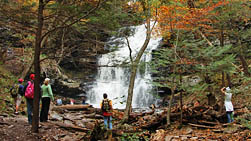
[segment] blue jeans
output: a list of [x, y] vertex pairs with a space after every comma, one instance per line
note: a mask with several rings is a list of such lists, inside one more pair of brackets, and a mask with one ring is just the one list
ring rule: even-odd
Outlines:
[[228, 111], [226, 112], [227, 116], [227, 122], [230, 123], [234, 121], [233, 118], [232, 112], [233, 113], [232, 111]]
[[32, 118], [33, 104], [33, 99], [26, 98], [27, 107], [28, 121], [29, 124], [32, 124]]
[[[109, 126], [109, 129], [112, 129], [112, 116], [104, 116], [104, 123], [106, 130], [107, 128], [107, 126]], [[108, 125], [108, 124], [109, 124], [110, 125]]]

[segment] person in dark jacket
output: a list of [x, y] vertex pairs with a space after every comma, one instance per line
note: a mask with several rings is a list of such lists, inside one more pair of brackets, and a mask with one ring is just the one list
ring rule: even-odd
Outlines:
[[16, 109], [15, 114], [18, 114], [19, 108], [20, 105], [22, 101], [22, 97], [24, 94], [24, 86], [22, 84], [24, 80], [20, 78], [19, 80], [18, 78], [18, 84], [19, 82], [18, 86], [19, 85], [18, 89], [18, 93], [16, 103]]

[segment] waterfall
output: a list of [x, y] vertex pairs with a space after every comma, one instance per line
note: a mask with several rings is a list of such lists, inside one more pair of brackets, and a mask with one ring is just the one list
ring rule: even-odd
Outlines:
[[[128, 93], [128, 89], [130, 76], [130, 67], [123, 67], [120, 65], [126, 62], [129, 62], [129, 49], [127, 44], [121, 44], [116, 51], [105, 54], [101, 56], [98, 60], [99, 67], [97, 73], [96, 80], [87, 92], [87, 102], [96, 107], [100, 107], [100, 103], [103, 98], [103, 93], [108, 93], [108, 99], [112, 100], [114, 108], [123, 109], [126, 107], [126, 102]], [[156, 102], [156, 98], [151, 94], [152, 88], [152, 84], [148, 81], [152, 79], [151, 78], [150, 69], [147, 63], [143, 63], [143, 66], [141, 66], [141, 69], [138, 69], [135, 81], [133, 98], [132, 105], [133, 108], [143, 108], [148, 107]], [[135, 28], [135, 34], [128, 38], [130, 46], [132, 50], [132, 57], [139, 51], [143, 44], [146, 38], [146, 29], [144, 24], [139, 26], [135, 26], [130, 28]], [[141, 62], [149, 62], [151, 59], [151, 51], [157, 48], [161, 39], [162, 38], [152, 38], [149, 43], [147, 49], [141, 59]], [[123, 38], [111, 38], [111, 41], [118, 40], [126, 43], [126, 40]]]

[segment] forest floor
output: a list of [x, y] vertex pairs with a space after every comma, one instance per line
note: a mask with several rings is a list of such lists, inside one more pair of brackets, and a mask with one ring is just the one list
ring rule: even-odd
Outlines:
[[44, 125], [39, 127], [39, 133], [31, 133], [31, 126], [27, 121], [27, 117], [26, 117], [22, 115], [18, 115], [13, 117], [8, 117], [0, 118], [1, 122], [0, 123], [0, 140], [3, 141], [28, 141], [47, 140], [57, 140], [56, 135], [58, 135], [63, 132], [62, 131], [55, 127], [51, 126], [49, 127]]
[[[220, 125], [224, 128], [214, 129], [209, 129], [194, 127], [187, 125], [183, 126], [182, 128], [175, 126], [168, 129], [160, 129], [156, 130], [156, 133], [150, 133], [149, 131], [145, 131], [140, 135], [138, 135], [138, 138], [126, 138], [117, 137], [112, 138], [112, 140], [137, 140], [166, 141], [195, 140], [220, 141], [231, 140], [235, 141], [237, 140], [242, 141], [243, 140], [251, 141], [251, 133], [250, 129], [244, 127], [239, 124], [234, 122], [235, 123]], [[27, 117], [23, 115], [12, 115], [10, 116], [3, 114], [0, 117], [0, 141], [36, 141], [40, 140], [47, 141], [55, 141], [59, 140], [61, 141], [90, 140], [82, 137], [86, 135], [86, 133], [83, 133], [83, 136], [80, 134], [68, 129], [64, 129], [60, 128], [52, 121], [45, 122], [39, 124], [39, 133], [31, 133], [31, 125], [29, 125], [27, 121]], [[144, 136], [148, 136], [148, 139], [140, 138], [140, 136]], [[100, 140], [106, 140], [105, 138]]]
[[[172, 118], [171, 126], [167, 128], [163, 126], [166, 113], [163, 113], [164, 117], [156, 112], [152, 114], [145, 114], [133, 113], [136, 115], [133, 122], [126, 125], [122, 125], [123, 128], [119, 128], [119, 123], [121, 119], [115, 117], [113, 123], [112, 140], [123, 141], [131, 140], [132, 141], [142, 140], [159, 141], [174, 141], [187, 140], [226, 141], [230, 140], [235, 141], [251, 141], [251, 106], [250, 89], [244, 94], [233, 95], [233, 103], [236, 109], [235, 122], [227, 125], [225, 121], [216, 122], [218, 121], [214, 119], [214, 110], [209, 110], [203, 105], [198, 106], [204, 109], [199, 109], [193, 106], [194, 98], [195, 96], [189, 96], [189, 98], [184, 99], [184, 105], [192, 105], [184, 110], [183, 125], [180, 127], [179, 118], [179, 111], [175, 106], [172, 112], [174, 114]], [[64, 120], [52, 120], [51, 117], [49, 121], [45, 123], [39, 123], [39, 133], [31, 133], [31, 125], [28, 124], [26, 115], [24, 114], [14, 115], [14, 109], [13, 102], [8, 93], [8, 89], [7, 85], [10, 83], [11, 77], [7, 72], [2, 73], [0, 68], [0, 74], [7, 74], [5, 75], [1, 75], [0, 88], [0, 141], [69, 141], [102, 140], [106, 140], [106, 134], [99, 131], [103, 130], [77, 131], [76, 129], [64, 128], [57, 123], [66, 123], [73, 122], [69, 124], [80, 125], [77, 127], [91, 127], [88, 129], [95, 129], [103, 126], [103, 122], [102, 117], [98, 111], [92, 108], [85, 111], [58, 110], [62, 112], [51, 113], [51, 115], [61, 116]], [[212, 125], [207, 125], [197, 121], [201, 120], [211, 122], [203, 117], [199, 117], [203, 116], [202, 111], [205, 117], [213, 117]], [[23, 102], [22, 106], [23, 112], [27, 108]], [[78, 121], [84, 121], [84, 126], [78, 123]], [[99, 136], [99, 138], [95, 140], [94, 136]], [[96, 126], [96, 121], [98, 121], [99, 126]], [[144, 128], [146, 127], [150, 127], [152, 129]], [[223, 114], [222, 118], [226, 118]]]

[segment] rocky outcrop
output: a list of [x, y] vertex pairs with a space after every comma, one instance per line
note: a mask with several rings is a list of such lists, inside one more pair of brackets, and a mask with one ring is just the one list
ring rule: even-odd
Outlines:
[[0, 62], [4, 64], [5, 68], [6, 68], [12, 73], [16, 75], [20, 74], [24, 68], [24, 63], [23, 59], [24, 53], [24, 44], [22, 43], [20, 38], [16, 37], [14, 32], [7, 28], [0, 27]]
[[58, 95], [66, 97], [75, 97], [80, 94], [83, 95], [85, 94], [85, 90], [80, 81], [76, 80], [74, 80], [73, 76], [69, 76], [65, 74], [62, 70], [57, 64], [55, 60], [46, 60], [41, 63], [41, 73], [43, 74], [43, 78], [40, 79], [42, 80], [47, 77], [48, 77], [52, 80], [51, 83], [53, 91], [56, 95]]
[[55, 78], [53, 85], [53, 88], [55, 92], [56, 93], [62, 96], [69, 97], [75, 97], [80, 94], [84, 94], [86, 93], [84, 88], [80, 86], [81, 83], [76, 81], [69, 78], [65, 75], [60, 76], [62, 77]]

